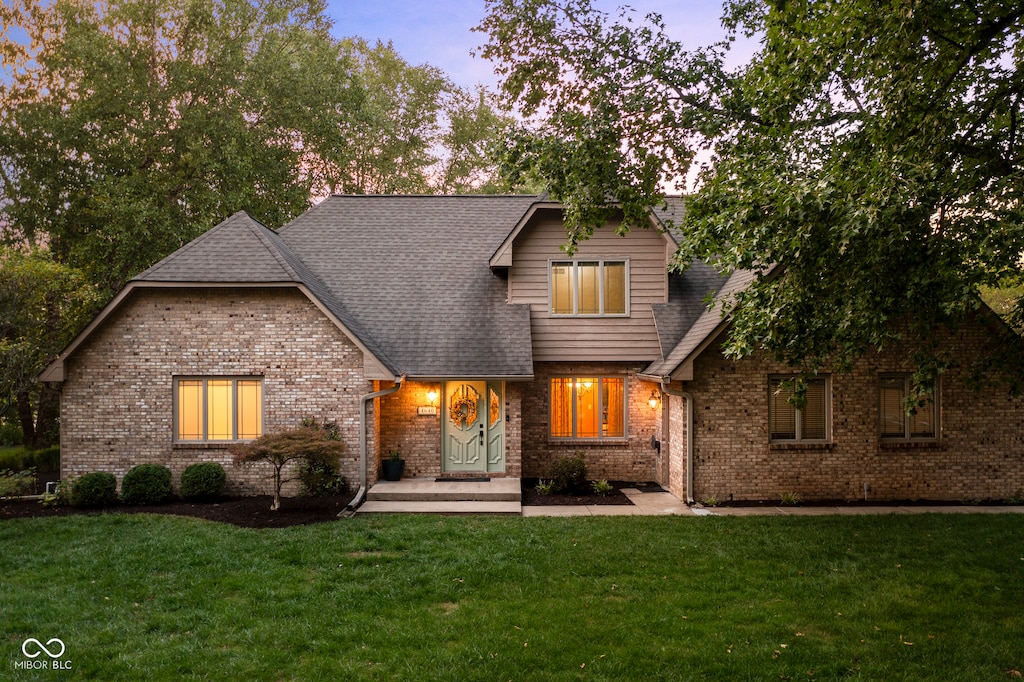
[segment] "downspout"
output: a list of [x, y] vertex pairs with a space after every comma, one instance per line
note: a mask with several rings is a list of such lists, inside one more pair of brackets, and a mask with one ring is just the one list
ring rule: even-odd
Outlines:
[[661, 383], [662, 391], [666, 394], [684, 398], [686, 402], [686, 432], [687, 436], [686, 451], [686, 503], [690, 505], [694, 504], [693, 488], [694, 460], [693, 456], [694, 440], [693, 428], [694, 420], [694, 401], [692, 395], [688, 392], [669, 388], [669, 377], [664, 377]]
[[367, 486], [367, 473], [366, 466], [368, 453], [367, 436], [367, 407], [368, 403], [380, 397], [392, 394], [400, 390], [405, 380], [405, 374], [395, 380], [395, 386], [363, 395], [360, 400], [360, 487], [352, 501], [347, 505], [347, 510], [353, 510], [360, 505], [365, 494]]

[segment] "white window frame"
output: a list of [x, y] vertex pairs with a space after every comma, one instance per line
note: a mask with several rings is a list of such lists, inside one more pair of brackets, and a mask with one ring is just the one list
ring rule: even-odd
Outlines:
[[[265, 431], [265, 404], [264, 383], [262, 376], [207, 376], [177, 376], [173, 378], [172, 395], [173, 406], [172, 413], [172, 441], [177, 444], [228, 444], [242, 442], [251, 442], [250, 438], [238, 439], [238, 381], [257, 381], [260, 386], [260, 420], [261, 436]], [[209, 426], [207, 410], [208, 386], [210, 381], [232, 381], [232, 412], [231, 439], [210, 439], [208, 431]], [[203, 433], [201, 439], [189, 439], [181, 438], [179, 432], [179, 386], [181, 382], [202, 381], [202, 395], [201, 420]]]
[[793, 408], [795, 412], [795, 438], [773, 438], [772, 433], [772, 402], [780, 382], [797, 379], [797, 375], [769, 375], [768, 428], [769, 442], [773, 444], [827, 444], [832, 442], [832, 410], [831, 406], [832, 392], [832, 384], [830, 375], [820, 375], [813, 377], [810, 381], [822, 381], [824, 385], [824, 416], [825, 438], [804, 438], [802, 433], [803, 429], [803, 414], [804, 410]]
[[933, 443], [939, 441], [941, 412], [940, 397], [940, 383], [937, 378], [933, 389], [931, 407], [932, 411], [933, 434], [929, 436], [912, 436], [910, 430], [911, 426], [909, 417], [904, 419], [904, 432], [903, 436], [887, 435], [883, 433], [884, 416], [882, 402], [882, 380], [886, 379], [890, 380], [899, 379], [904, 382], [904, 397], [910, 394], [912, 375], [908, 373], [901, 373], [897, 372], [887, 373], [882, 372], [878, 377], [878, 403], [879, 413], [878, 432], [880, 441], [884, 443]]
[[[549, 259], [547, 268], [548, 288], [548, 312], [551, 317], [563, 318], [576, 317], [581, 318], [630, 317], [630, 262], [628, 258], [575, 258], [573, 259]], [[599, 267], [598, 279], [600, 312], [596, 313], [579, 313], [579, 267], [580, 263], [598, 263]], [[605, 264], [622, 264], [624, 268], [624, 295], [625, 301], [624, 312], [618, 313], [604, 313], [605, 299], [604, 284], [605, 280], [604, 273]], [[552, 269], [555, 264], [562, 265], [571, 265], [572, 269], [571, 279], [572, 313], [554, 313], [554, 306]]]

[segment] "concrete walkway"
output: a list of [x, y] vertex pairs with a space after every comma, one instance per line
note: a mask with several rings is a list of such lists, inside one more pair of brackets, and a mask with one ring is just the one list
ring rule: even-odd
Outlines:
[[937, 513], [956, 514], [1024, 514], [1024, 506], [991, 505], [851, 506], [807, 506], [785, 507], [768, 505], [755, 507], [690, 507], [667, 492], [645, 492], [635, 489], [622, 489], [633, 505], [539, 506], [524, 506], [521, 513], [525, 517], [554, 516], [659, 516], [672, 515], [695, 516], [782, 516], [877, 515]]

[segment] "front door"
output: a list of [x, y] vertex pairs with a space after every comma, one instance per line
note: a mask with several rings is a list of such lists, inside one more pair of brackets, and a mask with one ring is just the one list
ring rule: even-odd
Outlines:
[[504, 417], [503, 382], [462, 381], [445, 383], [444, 391], [442, 445], [442, 470], [446, 472], [504, 472]]

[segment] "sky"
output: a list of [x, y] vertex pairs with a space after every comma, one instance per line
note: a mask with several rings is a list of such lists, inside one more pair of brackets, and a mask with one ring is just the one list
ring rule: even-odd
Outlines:
[[[391, 41], [399, 54], [407, 61], [415, 65], [426, 63], [441, 69], [456, 83], [466, 89], [481, 83], [493, 89], [497, 84], [490, 62], [469, 53], [485, 42], [486, 35], [470, 31], [484, 18], [485, 0], [328, 0], [327, 14], [334, 20], [334, 36], [339, 37], [359, 36], [370, 41]], [[613, 13], [622, 3], [633, 7], [641, 17], [651, 12], [658, 12], [664, 17], [668, 36], [683, 42], [685, 47], [696, 47], [713, 42], [725, 36], [720, 21], [722, 2], [717, 0], [593, 0], [594, 7]], [[745, 45], [736, 50], [739, 59], [752, 53], [752, 46]]]

